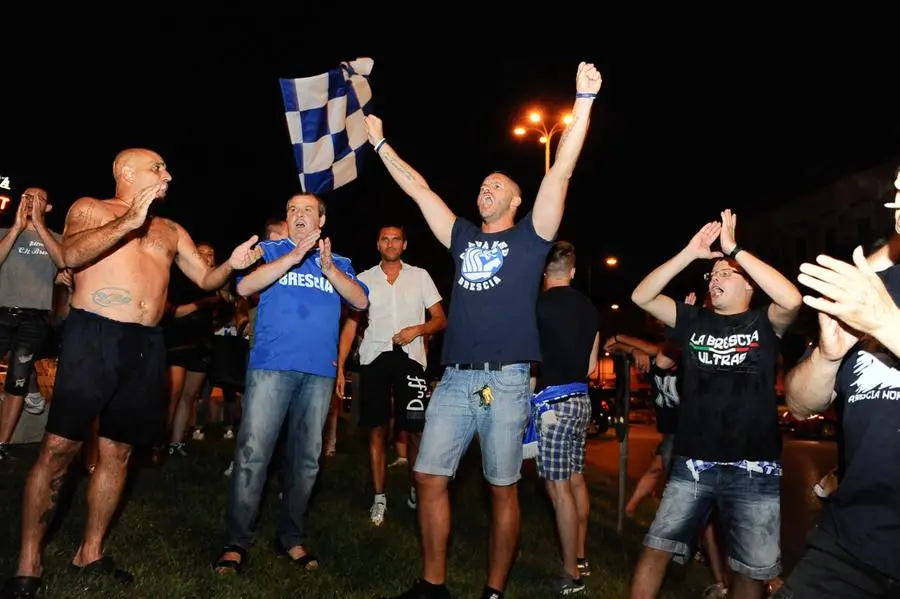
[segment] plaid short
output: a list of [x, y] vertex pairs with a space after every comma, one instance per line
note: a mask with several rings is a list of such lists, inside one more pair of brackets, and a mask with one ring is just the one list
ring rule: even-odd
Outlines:
[[573, 474], [579, 474], [584, 472], [586, 433], [592, 413], [590, 398], [586, 395], [579, 395], [553, 405], [552, 408], [556, 415], [557, 423], [538, 426], [538, 455], [536, 461], [539, 476], [547, 480], [569, 480]]

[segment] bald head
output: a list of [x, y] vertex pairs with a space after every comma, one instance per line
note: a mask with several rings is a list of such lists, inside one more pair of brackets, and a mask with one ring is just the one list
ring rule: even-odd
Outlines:
[[162, 183], [168, 184], [172, 178], [167, 169], [166, 165], [161, 156], [152, 150], [140, 148], [129, 148], [118, 153], [113, 164], [113, 173], [117, 188], [122, 192], [131, 192]]
[[162, 162], [162, 158], [156, 153], [150, 150], [139, 148], [131, 148], [120, 151], [115, 158], [113, 165], [113, 171], [114, 179], [119, 180], [123, 174], [123, 170], [127, 167], [134, 168], [142, 162], [152, 162], [157, 161]]

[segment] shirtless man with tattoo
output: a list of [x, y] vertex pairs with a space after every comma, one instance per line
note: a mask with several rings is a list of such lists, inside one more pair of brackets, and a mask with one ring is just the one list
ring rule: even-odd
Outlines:
[[207, 291], [221, 288], [233, 271], [249, 267], [262, 256], [255, 235], [236, 248], [227, 262], [213, 269], [203, 260], [189, 234], [176, 222], [147, 215], [153, 201], [164, 198], [171, 178], [162, 157], [148, 149], [129, 149], [118, 154], [112, 167], [117, 189], [113, 199], [79, 198], [68, 211], [63, 234], [63, 251], [66, 265], [74, 271], [75, 286], [62, 343], [55, 389], [40, 453], [27, 478], [24, 490], [21, 548], [17, 572], [0, 593], [2, 597], [35, 597], [42, 581], [41, 544], [52, 519], [67, 468], [88, 434], [92, 421], [99, 416], [99, 460], [87, 487], [87, 512], [83, 540], [71, 564], [80, 571], [107, 574], [125, 583], [133, 581], [132, 574], [117, 568], [111, 557], [103, 555], [102, 543], [124, 487], [132, 446], [151, 444], [165, 425], [164, 390], [165, 348], [159, 322], [164, 310], [171, 265], [175, 263], [188, 278]]

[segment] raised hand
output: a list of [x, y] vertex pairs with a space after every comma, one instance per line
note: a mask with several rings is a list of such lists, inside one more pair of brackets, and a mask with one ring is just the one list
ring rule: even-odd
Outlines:
[[819, 312], [819, 322], [820, 330], [818, 347], [822, 357], [831, 361], [840, 361], [855, 344], [859, 340], [857, 336], [844, 325], [840, 322], [827, 314]]
[[796, 277], [800, 283], [821, 293], [824, 297], [803, 296], [803, 301], [806, 305], [836, 318], [854, 330], [877, 337], [877, 333], [882, 327], [891, 326], [898, 314], [897, 306], [878, 275], [867, 262], [861, 247], [857, 246], [853, 253], [853, 261], [855, 266], [827, 256], [817, 256], [816, 261], [819, 265], [804, 263], [800, 265], [800, 276]]
[[321, 230], [317, 229], [299, 239], [295, 247], [291, 252], [295, 263], [299, 264], [310, 250], [315, 247], [320, 238]]
[[132, 230], [139, 228], [144, 224], [150, 206], [154, 200], [161, 196], [166, 184], [162, 183], [158, 183], [147, 187], [139, 191], [133, 196], [131, 205], [122, 218]]
[[262, 248], [257, 245], [253, 247], [258, 242], [258, 235], [253, 235], [252, 237], [235, 248], [229, 259], [229, 266], [235, 270], [242, 270], [247, 268], [259, 260], [263, 254]]
[[320, 268], [323, 274], [327, 276], [334, 267], [331, 250], [330, 239], [328, 238], [319, 241], [320, 261]]
[[579, 93], [598, 93], [602, 84], [602, 76], [592, 63], [580, 62], [576, 76], [576, 91]]
[[46, 204], [42, 204], [36, 197], [30, 201], [30, 215], [33, 222], [36, 226], [43, 225], [44, 223], [44, 216], [46, 209]]
[[730, 209], [727, 209], [721, 213], [722, 223], [720, 238], [720, 246], [722, 250], [726, 255], [731, 253], [737, 245], [735, 238], [736, 219], [736, 215], [732, 213]]
[[898, 308], [880, 278], [866, 261], [862, 248], [858, 246], [853, 253], [854, 266], [822, 254], [816, 258], [818, 265], [805, 263], [800, 266], [801, 274], [797, 277], [800, 283], [819, 292], [823, 297], [804, 296], [803, 301], [812, 308], [838, 319], [850, 328], [861, 333], [875, 336], [882, 327], [891, 326], [898, 314]]
[[373, 146], [384, 138], [383, 131], [383, 125], [381, 119], [371, 114], [365, 117], [364, 121], [368, 139]]
[[721, 258], [724, 255], [720, 252], [711, 250], [711, 246], [721, 234], [722, 224], [718, 222], [710, 222], [703, 226], [697, 234], [693, 237], [685, 248], [694, 258], [707, 259]]
[[30, 202], [23, 197], [20, 201], [17, 209], [14, 223], [12, 228], [21, 232], [26, 228], [30, 209]]

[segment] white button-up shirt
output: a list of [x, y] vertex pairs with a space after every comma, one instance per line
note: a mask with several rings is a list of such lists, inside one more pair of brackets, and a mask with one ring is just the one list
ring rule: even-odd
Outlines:
[[[364, 365], [369, 364], [383, 352], [393, 350], [393, 336], [403, 328], [425, 324], [428, 308], [441, 301], [441, 296], [428, 272], [421, 268], [413, 266], [401, 261], [401, 270], [393, 284], [389, 283], [386, 275], [379, 264], [359, 274], [358, 278], [369, 288], [368, 326], [360, 343], [359, 351], [360, 363]], [[403, 348], [411, 358], [426, 368], [427, 362], [423, 338], [421, 334]]]

